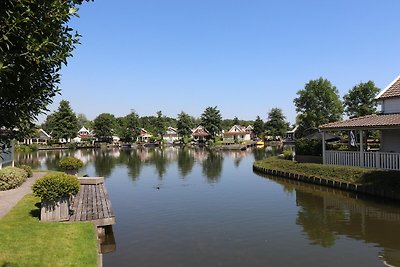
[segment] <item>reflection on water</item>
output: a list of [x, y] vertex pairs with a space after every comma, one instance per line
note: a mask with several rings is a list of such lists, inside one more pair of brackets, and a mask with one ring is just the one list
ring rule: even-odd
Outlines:
[[[57, 170], [57, 161], [68, 154], [83, 159], [85, 166], [79, 173], [106, 177], [106, 184], [116, 215], [117, 223], [113, 227], [118, 246], [115, 252], [104, 255], [104, 266], [267, 266], [400, 266], [400, 205], [329, 188], [269, 176], [261, 177], [251, 171], [253, 161], [278, 153], [280, 149], [270, 147], [245, 151], [209, 151], [200, 148], [194, 149], [170, 147], [166, 148], [59, 151], [40, 151], [30, 154], [20, 154], [18, 161], [30, 164], [37, 168]], [[104, 251], [114, 250], [113, 238], [104, 243]]]

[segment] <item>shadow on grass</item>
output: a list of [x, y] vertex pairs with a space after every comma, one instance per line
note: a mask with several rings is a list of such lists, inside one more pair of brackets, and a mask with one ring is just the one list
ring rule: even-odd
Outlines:
[[1, 263], [1, 267], [18, 267], [19, 265], [14, 263], [8, 262], [3, 262], [5, 263]]
[[40, 210], [41, 206], [40, 202], [39, 202], [35, 204], [35, 207], [38, 209], [32, 209], [30, 212], [30, 214], [32, 217], [40, 219]]
[[390, 171], [376, 170], [378, 171], [373, 171], [363, 174], [361, 178], [361, 182], [364, 184], [376, 187], [376, 188], [389, 189], [397, 191], [400, 191], [400, 172], [398, 171]]

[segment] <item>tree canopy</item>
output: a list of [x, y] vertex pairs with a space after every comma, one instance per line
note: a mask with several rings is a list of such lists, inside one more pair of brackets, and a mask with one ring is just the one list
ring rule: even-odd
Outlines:
[[79, 34], [69, 27], [68, 23], [72, 17], [77, 16], [77, 8], [83, 0], [51, 0], [47, 1], [25, 0], [1, 0], [0, 6], [0, 126], [10, 130], [0, 137], [0, 141], [24, 137], [39, 114], [46, 110], [47, 106], [51, 103], [53, 98], [60, 90], [58, 86], [60, 79], [59, 72], [63, 64], [67, 65], [67, 58], [71, 56], [76, 44], [79, 44]]
[[261, 137], [261, 136], [264, 132], [265, 130], [265, 126], [263, 120], [259, 117], [261, 116], [257, 116], [257, 117], [254, 123], [253, 127], [253, 131], [256, 136]]
[[99, 115], [94, 119], [94, 131], [96, 135], [96, 136], [100, 141], [111, 142], [112, 137], [114, 133], [116, 126], [116, 120], [114, 115], [107, 113], [103, 113]]
[[344, 97], [344, 101], [345, 111], [347, 115], [351, 118], [364, 116], [376, 113], [377, 102], [375, 100], [375, 96], [379, 93], [380, 89], [376, 87], [374, 81], [369, 81], [365, 83], [360, 83], [353, 87]]
[[290, 124], [286, 121], [286, 117], [283, 115], [283, 111], [279, 108], [272, 108], [270, 112], [268, 114], [268, 119], [265, 125], [266, 130], [268, 134], [268, 135], [275, 136], [279, 136], [283, 137], [286, 133], [288, 129], [289, 125]]
[[67, 139], [76, 137], [79, 129], [77, 117], [70, 106], [69, 102], [65, 100], [61, 100], [58, 109], [50, 116], [47, 118], [51, 118], [47, 122], [48, 131], [51, 133], [52, 137], [58, 139], [62, 138]]
[[207, 107], [205, 111], [202, 114], [200, 120], [201, 118], [201, 123], [203, 127], [207, 130], [210, 135], [211, 138], [215, 138], [216, 134], [218, 134], [221, 130], [221, 124], [222, 118], [220, 112], [217, 108], [217, 106], [213, 107]]
[[301, 134], [308, 130], [318, 128], [320, 125], [339, 120], [341, 119], [343, 111], [343, 107], [338, 94], [338, 90], [326, 79], [320, 77], [319, 79], [311, 80], [306, 84], [304, 89], [299, 90], [297, 93], [298, 97], [293, 100], [298, 114], [297, 122], [299, 123], [299, 130]]
[[194, 126], [194, 124], [191, 116], [186, 113], [182, 111], [179, 115], [178, 113], [177, 129], [178, 133], [179, 136], [185, 138], [189, 137], [192, 133], [192, 131], [191, 131]]

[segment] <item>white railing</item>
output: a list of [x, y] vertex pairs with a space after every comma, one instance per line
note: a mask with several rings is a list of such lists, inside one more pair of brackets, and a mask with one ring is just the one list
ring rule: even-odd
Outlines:
[[325, 164], [340, 165], [361, 167], [372, 168], [377, 168], [395, 170], [400, 170], [400, 153], [378, 152], [363, 152], [362, 154], [358, 151], [326, 151], [325, 156]]

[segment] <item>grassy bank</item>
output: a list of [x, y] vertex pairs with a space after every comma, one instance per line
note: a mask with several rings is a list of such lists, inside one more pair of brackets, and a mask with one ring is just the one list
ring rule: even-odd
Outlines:
[[38, 218], [40, 213], [39, 206], [40, 199], [28, 194], [5, 217], [0, 220], [0, 266], [8, 266], [6, 267], [18, 266], [97, 266], [97, 245], [95, 229], [91, 223], [48, 223], [40, 222]]
[[393, 189], [400, 192], [400, 171], [391, 171], [361, 168], [342, 166], [327, 165], [307, 163], [299, 163], [287, 160], [279, 159], [276, 157], [270, 157], [263, 160], [255, 162], [253, 165], [269, 169], [297, 174], [308, 176], [313, 176], [326, 179], [330, 179], [338, 181], [358, 184], [363, 185], [371, 185], [377, 188], [388, 189]]

